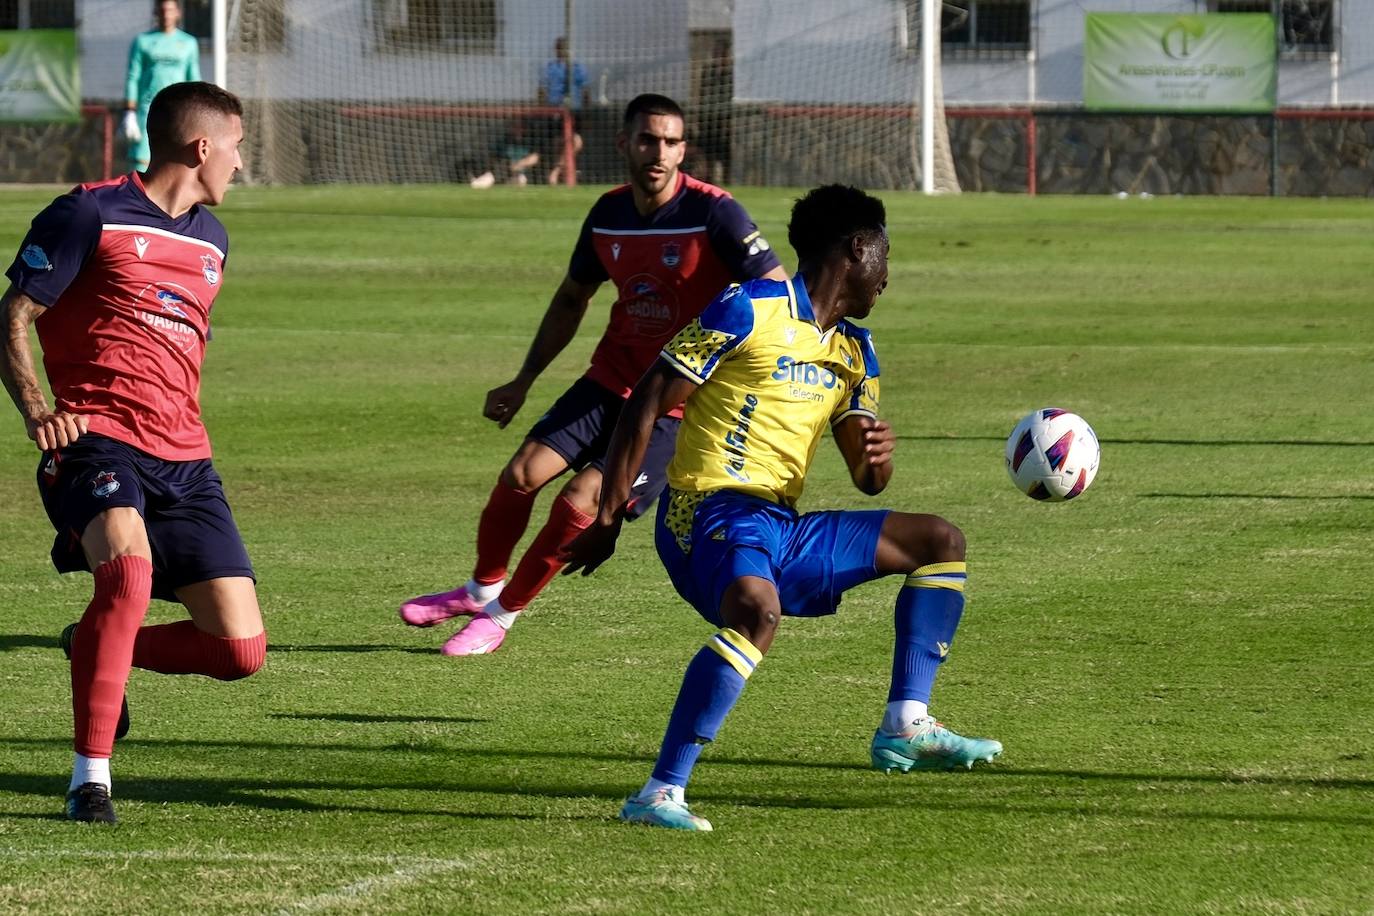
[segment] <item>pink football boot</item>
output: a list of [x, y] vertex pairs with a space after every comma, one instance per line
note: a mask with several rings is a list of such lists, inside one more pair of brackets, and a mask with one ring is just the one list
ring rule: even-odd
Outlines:
[[466, 626], [445, 642], [441, 649], [443, 655], [454, 656], [479, 655], [492, 653], [503, 643], [508, 631], [495, 623], [488, 614], [475, 615]]
[[472, 597], [465, 586], [450, 591], [411, 598], [400, 606], [399, 615], [406, 624], [418, 627], [429, 627], [456, 616], [477, 614], [486, 604]]

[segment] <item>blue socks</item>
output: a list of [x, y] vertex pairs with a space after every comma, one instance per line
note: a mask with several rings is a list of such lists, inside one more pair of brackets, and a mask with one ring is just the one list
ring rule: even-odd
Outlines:
[[716, 633], [696, 655], [687, 668], [652, 776], [663, 783], [685, 787], [704, 745], [714, 739], [723, 721], [740, 696], [749, 677], [762, 657], [762, 653], [737, 631], [726, 628]]
[[928, 703], [939, 666], [947, 655], [963, 610], [966, 563], [961, 561], [930, 564], [919, 568], [908, 577], [897, 599], [895, 617], [896, 632], [889, 703], [912, 700]]

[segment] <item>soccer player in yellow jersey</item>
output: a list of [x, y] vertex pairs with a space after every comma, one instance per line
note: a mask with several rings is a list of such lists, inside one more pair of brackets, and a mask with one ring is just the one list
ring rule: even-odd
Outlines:
[[686, 407], [656, 527], [656, 547], [678, 593], [718, 629], [688, 666], [651, 779], [620, 811], [626, 821], [687, 830], [711, 830], [710, 822], [688, 810], [684, 787], [704, 744], [711, 741], [773, 640], [781, 617], [833, 614], [843, 592], [861, 583], [896, 573], [906, 577], [895, 604], [896, 637], [887, 710], [871, 744], [871, 764], [880, 770], [951, 769], [991, 760], [1003, 751], [1000, 742], [954, 734], [929, 715], [927, 706], [937, 670], [947, 655], [964, 605], [965, 541], [961, 530], [938, 516], [881, 510], [797, 513], [805, 477], [827, 423], [859, 491], [876, 496], [891, 480], [894, 433], [878, 416], [879, 368], [869, 334], [850, 320], [867, 318], [888, 280], [888, 241], [883, 203], [856, 188], [834, 185], [816, 188], [794, 205], [788, 237], [799, 257], [799, 272], [788, 281], [755, 280], [730, 287], [673, 338], [631, 394], [619, 419], [606, 460], [597, 521], [564, 549], [569, 571], [591, 572], [613, 553], [623, 509], [657, 418], [685, 399]]

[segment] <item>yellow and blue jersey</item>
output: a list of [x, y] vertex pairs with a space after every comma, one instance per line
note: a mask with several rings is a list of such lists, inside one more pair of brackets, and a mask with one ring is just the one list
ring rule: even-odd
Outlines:
[[868, 331], [844, 320], [826, 331], [818, 326], [801, 276], [786, 281], [756, 280], [729, 287], [670, 340], [660, 353], [674, 368], [700, 385], [687, 400], [674, 458], [668, 469], [669, 486], [682, 493], [706, 493], [721, 489], [736, 490], [793, 508], [802, 494], [805, 476], [826, 426], [856, 415], [876, 418], [879, 398], [879, 367]]

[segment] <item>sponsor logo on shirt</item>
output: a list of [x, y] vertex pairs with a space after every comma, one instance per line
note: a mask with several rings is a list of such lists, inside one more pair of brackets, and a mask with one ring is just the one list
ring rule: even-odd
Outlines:
[[159, 290], [156, 295], [162, 306], [163, 311], [181, 318], [189, 320], [190, 317], [182, 307], [185, 304], [183, 299], [172, 292], [167, 290]]
[[204, 277], [208, 285], [214, 286], [219, 282], [220, 276], [218, 263], [213, 255], [202, 255], [202, 269]]
[[138, 297], [140, 306], [137, 310], [138, 317], [143, 323], [156, 331], [173, 347], [183, 353], [191, 354], [201, 337], [194, 324], [193, 311], [200, 311], [198, 301], [189, 291], [175, 284], [165, 282], [146, 286]]
[[771, 247], [767, 240], [757, 230], [752, 233], [741, 240], [741, 244], [745, 246], [748, 256], [755, 256], [765, 251], [769, 251]]
[[139, 259], [143, 259], [146, 252], [149, 246], [149, 240], [142, 236], [135, 236], [134, 241], [137, 255]]
[[115, 473], [110, 471], [102, 471], [97, 474], [93, 481], [93, 494], [97, 497], [108, 497], [120, 488], [120, 484], [115, 478]]
[[727, 454], [723, 469], [733, 478], [743, 483], [748, 483], [750, 479], [745, 467], [749, 433], [752, 417], [759, 403], [758, 397], [751, 393], [745, 396], [744, 402], [739, 411], [734, 429], [728, 431], [724, 439], [724, 449]]
[[628, 320], [623, 330], [628, 338], [657, 341], [672, 333], [678, 325], [679, 306], [674, 291], [649, 274], [638, 274], [627, 281], [622, 287], [619, 307]]
[[25, 264], [32, 269], [50, 271], [54, 269], [44, 249], [35, 244], [30, 244], [24, 248], [21, 254], [21, 258]]
[[622, 246], [618, 243], [612, 243], [611, 248], [612, 255], [614, 261], [618, 261], [619, 254]]

